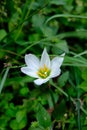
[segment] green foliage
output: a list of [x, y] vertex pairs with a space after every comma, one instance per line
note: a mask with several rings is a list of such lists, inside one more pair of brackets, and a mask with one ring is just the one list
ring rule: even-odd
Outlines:
[[[28, 0], [24, 1], [18, 0], [1, 0], [0, 5], [0, 130], [54, 130], [86, 130], [87, 128], [87, 67], [87, 6], [87, 0], [36, 0]], [[47, 83], [42, 85], [38, 87], [33, 83], [34, 79], [30, 77], [23, 74], [20, 69], [24, 64], [24, 55], [30, 53], [34, 54], [38, 57], [40, 56], [44, 48], [45, 46], [51, 58], [58, 56], [65, 52], [65, 56], [63, 64], [61, 68], [61, 74], [57, 77]]]
[[58, 85], [61, 87], [65, 86], [66, 83], [69, 77], [69, 72], [67, 71], [65, 72], [59, 77], [58, 81]]
[[45, 128], [52, 126], [51, 125], [51, 120], [50, 116], [47, 111], [43, 108], [43, 105], [42, 107], [39, 103], [38, 106], [38, 107], [36, 115], [37, 121], [40, 123], [38, 124]]
[[87, 92], [87, 67], [82, 73], [82, 77], [84, 81], [81, 83], [79, 87], [86, 92]]
[[8, 74], [9, 70], [9, 68], [7, 68], [5, 73], [0, 84], [0, 94], [1, 92], [3, 87]]
[[1, 29], [0, 32], [0, 40], [2, 40], [7, 34], [5, 30], [3, 29]]

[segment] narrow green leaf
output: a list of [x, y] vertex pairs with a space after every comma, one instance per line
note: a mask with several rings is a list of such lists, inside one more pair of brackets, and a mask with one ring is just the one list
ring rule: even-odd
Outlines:
[[68, 14], [57, 14], [59, 15], [55, 15], [49, 18], [46, 22], [47, 24], [50, 20], [60, 17], [65, 17], [65, 18], [69, 17], [74, 18], [87, 19], [87, 16], [76, 15]]
[[9, 70], [9, 66], [6, 70], [1, 82], [0, 87], [0, 94], [1, 92], [3, 87], [7, 77]]

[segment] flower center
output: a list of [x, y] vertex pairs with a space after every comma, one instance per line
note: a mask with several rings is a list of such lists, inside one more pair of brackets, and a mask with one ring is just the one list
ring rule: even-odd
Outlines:
[[50, 75], [50, 71], [51, 72], [49, 68], [44, 64], [44, 66], [42, 68], [41, 66], [37, 73], [39, 77], [43, 78], [44, 79], [46, 78]]

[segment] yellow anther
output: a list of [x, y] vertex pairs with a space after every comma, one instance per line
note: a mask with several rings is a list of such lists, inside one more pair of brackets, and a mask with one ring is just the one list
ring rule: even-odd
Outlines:
[[44, 66], [42, 68], [41, 66], [37, 73], [39, 77], [44, 78], [48, 77], [50, 73], [50, 69], [44, 64]]

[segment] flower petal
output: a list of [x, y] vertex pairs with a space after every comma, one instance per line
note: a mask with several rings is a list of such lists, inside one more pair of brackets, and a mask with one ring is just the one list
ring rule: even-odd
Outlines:
[[29, 68], [33, 69], [31, 70], [36, 70], [37, 69], [38, 70], [40, 62], [39, 64], [39, 60], [35, 55], [31, 54], [27, 54], [26, 56], [25, 54], [25, 62]]
[[44, 79], [39, 78], [39, 79], [34, 80], [34, 83], [37, 85], [42, 85], [42, 84], [47, 82], [50, 78], [49, 76], [48, 78]]
[[46, 48], [45, 48], [42, 54], [41, 59], [40, 66], [43, 67], [44, 67], [45, 64], [49, 69], [50, 67], [50, 59], [48, 54], [46, 50]]
[[60, 68], [56, 67], [57, 68], [52, 69], [50, 76], [50, 78], [53, 78], [59, 76], [61, 72]]
[[58, 69], [60, 66], [61, 66], [64, 59], [64, 57], [65, 53], [64, 53], [60, 56], [62, 57], [57, 57], [53, 58], [53, 60], [51, 62], [51, 67], [52, 69], [56, 67], [56, 65]]
[[37, 72], [33, 70], [28, 67], [22, 67], [21, 70], [23, 73], [29, 76], [36, 78], [38, 78]]

